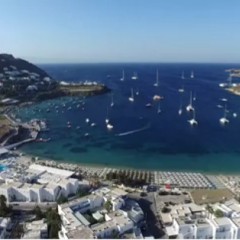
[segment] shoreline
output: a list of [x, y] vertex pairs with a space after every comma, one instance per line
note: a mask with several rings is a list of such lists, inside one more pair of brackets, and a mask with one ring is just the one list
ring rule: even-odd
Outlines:
[[76, 168], [85, 168], [100, 169], [104, 170], [105, 169], [120, 170], [139, 171], [152, 172], [150, 173], [159, 172], [174, 172], [178, 173], [182, 172], [187, 173], [198, 173], [202, 174], [206, 176], [208, 175], [215, 176], [222, 176], [220, 175], [229, 176], [240, 176], [240, 171], [239, 173], [235, 172], [229, 173], [231, 172], [213, 172], [195, 171], [191, 171], [182, 169], [182, 170], [161, 169], [154, 169], [156, 170], [151, 169], [135, 168], [126, 166], [112, 165], [95, 164], [87, 163], [79, 163], [73, 162], [71, 161], [67, 162], [63, 160], [57, 160], [49, 159], [30, 154], [29, 154], [19, 149], [15, 151], [17, 152], [23, 155], [23, 156], [32, 160], [32, 158], [38, 158], [35, 161], [36, 164], [41, 164], [42, 166], [41, 162], [46, 162], [54, 167], [55, 166], [62, 165], [66, 165], [72, 166]]

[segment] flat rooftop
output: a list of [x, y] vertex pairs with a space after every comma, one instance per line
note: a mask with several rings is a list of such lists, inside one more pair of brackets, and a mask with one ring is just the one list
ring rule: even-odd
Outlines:
[[59, 175], [63, 177], [68, 178], [74, 174], [74, 172], [72, 171], [60, 169], [46, 166], [44, 166], [36, 164], [33, 164], [29, 166], [29, 170], [30, 169], [42, 171], [47, 171], [49, 173], [56, 174], [54, 175]]

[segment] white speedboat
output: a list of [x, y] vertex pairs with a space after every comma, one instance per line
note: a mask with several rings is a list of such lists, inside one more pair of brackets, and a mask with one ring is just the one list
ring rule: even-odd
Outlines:
[[138, 78], [138, 76], [136, 72], [134, 72], [133, 76], [130, 78], [133, 80], [137, 80]]
[[159, 85], [159, 79], [158, 70], [157, 68], [156, 75], [156, 81], [153, 85], [154, 87], [158, 87]]
[[152, 107], [152, 104], [151, 103], [148, 103], [144, 106], [148, 108]]
[[194, 111], [194, 108], [192, 104], [192, 90], [190, 93], [190, 100], [189, 104], [186, 108], [186, 109], [189, 113], [190, 111]]
[[229, 86], [228, 85], [227, 83], [221, 83], [220, 82], [219, 87], [223, 87], [222, 88]]
[[90, 122], [89, 118], [86, 118], [85, 121], [87, 123], [89, 123]]
[[129, 100], [130, 102], [134, 102], [134, 99], [133, 88], [131, 88], [131, 97], [130, 95]]
[[182, 93], [186, 90], [184, 90], [184, 85], [183, 87], [178, 89], [178, 92]]
[[111, 130], [112, 128], [113, 130], [113, 124], [112, 126], [109, 122], [107, 125], [107, 129]]
[[91, 127], [95, 127], [96, 125], [96, 123], [91, 123]]

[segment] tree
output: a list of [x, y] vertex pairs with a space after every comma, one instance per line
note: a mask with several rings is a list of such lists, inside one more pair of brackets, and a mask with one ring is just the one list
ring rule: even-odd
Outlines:
[[44, 215], [39, 206], [37, 206], [34, 208], [34, 212], [36, 216], [36, 220], [40, 220], [45, 217], [44, 216]]
[[10, 210], [10, 209], [7, 205], [6, 203], [7, 201], [6, 197], [4, 195], [0, 195], [0, 215], [1, 217], [5, 217], [9, 214]]
[[111, 211], [113, 206], [112, 205], [111, 201], [109, 200], [108, 199], [104, 205], [105, 209], [109, 212]]
[[52, 210], [51, 208], [47, 210], [46, 217], [47, 222], [48, 226], [48, 235], [50, 239], [57, 239], [58, 237], [58, 231], [60, 231], [61, 227], [61, 219], [56, 209]]
[[214, 213], [215, 217], [220, 218], [224, 216], [223, 212], [219, 209], [217, 209]]
[[162, 213], [168, 213], [172, 210], [164, 206], [162, 209]]
[[61, 195], [57, 200], [58, 205], [59, 204], [62, 204], [68, 202], [68, 198], [64, 196], [61, 194]]

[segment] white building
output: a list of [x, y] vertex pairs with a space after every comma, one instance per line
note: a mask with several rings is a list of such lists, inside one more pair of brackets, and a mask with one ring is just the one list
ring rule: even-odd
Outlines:
[[234, 235], [235, 236], [237, 229], [236, 225], [234, 225], [232, 221], [228, 218], [227, 217], [223, 217], [221, 218], [217, 218], [209, 220], [209, 221], [213, 228], [213, 239], [233, 239]]
[[113, 238], [112, 235], [115, 234], [123, 234], [126, 232], [133, 230], [134, 224], [132, 220], [128, 218], [124, 212], [120, 210], [121, 211], [114, 212], [110, 214], [105, 215], [105, 222], [94, 225], [91, 228], [93, 232], [94, 235], [98, 238]]
[[[59, 231], [59, 239], [80, 238], [90, 238], [107, 237], [111, 237], [111, 234], [122, 234], [129, 231], [129, 230], [133, 230], [134, 222], [127, 216], [127, 212], [118, 209], [124, 205], [124, 200], [120, 197], [122, 194], [125, 195], [125, 192], [116, 188], [115, 189], [101, 188], [93, 192], [91, 195], [90, 195], [76, 199], [64, 204], [58, 205], [58, 212], [62, 220], [62, 224], [61, 231]], [[91, 226], [83, 214], [88, 211], [92, 212], [95, 219], [101, 220], [96, 224]], [[113, 203], [115, 203], [111, 213], [107, 214], [107, 212], [104, 208], [104, 203], [109, 200]], [[80, 234], [83, 232], [85, 234]]]
[[24, 176], [23, 182], [18, 182], [13, 179], [7, 179], [0, 184], [0, 193], [6, 197], [8, 202], [18, 201], [27, 202], [52, 202], [56, 201], [62, 195], [68, 197], [75, 195], [80, 188], [85, 188], [88, 182], [84, 181], [78, 181], [77, 179], [71, 178], [74, 172], [50, 167], [47, 167], [35, 164], [31, 164], [29, 168]]
[[29, 223], [25, 223], [24, 228], [24, 236], [23, 234], [22, 239], [46, 239], [48, 236], [48, 228], [47, 223], [44, 222], [44, 220], [40, 220], [36, 221], [33, 221]]

